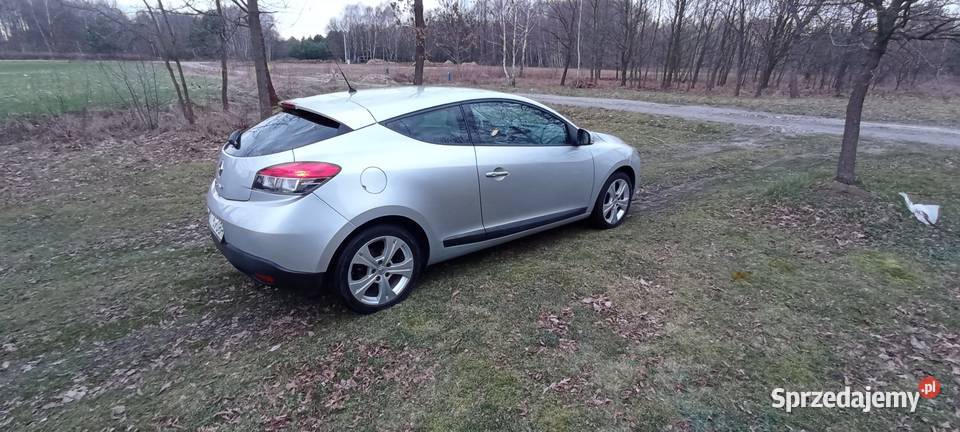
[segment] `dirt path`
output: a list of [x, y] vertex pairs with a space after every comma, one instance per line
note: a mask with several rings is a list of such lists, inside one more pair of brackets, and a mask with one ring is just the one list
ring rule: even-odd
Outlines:
[[[543, 103], [627, 111], [658, 115], [675, 116], [693, 120], [736, 124], [749, 126], [775, 128], [786, 133], [803, 134], [822, 134], [843, 135], [843, 119], [771, 113], [739, 109], [690, 105], [674, 105], [632, 100], [535, 94], [525, 94], [525, 96]], [[960, 147], [960, 129], [931, 126], [911, 125], [891, 123], [863, 122], [861, 126], [861, 135], [865, 137], [887, 140], [916, 142], [953, 147]]]

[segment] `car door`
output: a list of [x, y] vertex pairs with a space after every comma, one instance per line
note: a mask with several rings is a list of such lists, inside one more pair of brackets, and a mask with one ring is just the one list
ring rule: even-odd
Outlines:
[[571, 136], [572, 127], [554, 114], [535, 106], [519, 102], [498, 100], [467, 103], [465, 107], [477, 158], [483, 224], [488, 237], [499, 233], [507, 235], [585, 213], [592, 193], [594, 172], [592, 152], [588, 146], [576, 146]]
[[428, 220], [434, 233], [441, 238], [471, 236], [483, 232], [475, 155], [462, 109], [459, 105], [454, 104], [416, 112], [383, 122], [384, 127], [416, 141], [406, 143], [396, 142], [397, 153], [390, 163], [384, 162], [380, 165], [391, 167], [387, 174], [394, 189], [403, 195], [401, 201], [414, 208]]

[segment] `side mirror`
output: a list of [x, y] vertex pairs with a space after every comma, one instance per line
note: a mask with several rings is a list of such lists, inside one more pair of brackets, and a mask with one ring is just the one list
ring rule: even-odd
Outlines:
[[239, 150], [240, 148], [240, 142], [242, 131], [239, 129], [234, 131], [229, 135], [228, 139], [227, 144], [232, 146]]
[[585, 129], [579, 128], [577, 134], [577, 145], [579, 146], [592, 144], [592, 137], [589, 131]]

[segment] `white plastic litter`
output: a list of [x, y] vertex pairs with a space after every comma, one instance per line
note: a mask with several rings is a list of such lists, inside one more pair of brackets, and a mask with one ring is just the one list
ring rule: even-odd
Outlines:
[[902, 192], [898, 194], [903, 197], [907, 207], [922, 224], [929, 225], [933, 225], [937, 223], [939, 215], [939, 205], [921, 204], [914, 204], [910, 199], [906, 193]]

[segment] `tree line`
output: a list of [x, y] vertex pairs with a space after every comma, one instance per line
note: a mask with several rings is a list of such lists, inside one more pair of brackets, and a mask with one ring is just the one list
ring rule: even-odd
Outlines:
[[[736, 96], [746, 91], [759, 96], [773, 86], [796, 98], [802, 92], [842, 94], [850, 88], [857, 55], [876, 20], [869, 1], [767, 0], [440, 0], [438, 7], [425, 11], [425, 57], [433, 62], [474, 63], [501, 66], [508, 82], [523, 76], [525, 67], [561, 67], [560, 85], [588, 86], [603, 78], [618, 80], [621, 86], [652, 87], [681, 90], [726, 88]], [[108, 2], [83, 0], [6, 0], [0, 4], [0, 55], [7, 57], [91, 56], [101, 58], [156, 58], [160, 55], [147, 30], [153, 25], [146, 7], [130, 16]], [[267, 59], [339, 60], [358, 64], [374, 59], [401, 62], [414, 61], [416, 42], [409, 9], [402, 4], [386, 2], [378, 6], [350, 5], [328, 24], [326, 35], [284, 39], [279, 36], [272, 14], [264, 12], [260, 19]], [[220, 14], [212, 1], [195, 0], [165, 13], [173, 33], [178, 36], [175, 56], [184, 60], [217, 59], [223, 52], [229, 59], [253, 60], [253, 48], [241, 6], [225, 0]], [[913, 86], [922, 78], [960, 75], [960, 46], [941, 38], [896, 40], [877, 67], [873, 82], [898, 88]], [[949, 16], [951, 4], [945, 1], [907, 2]]]
[[[765, 0], [440, 0], [439, 5], [425, 14], [428, 59], [435, 62], [475, 63], [503, 66], [506, 80], [522, 77], [524, 67], [551, 67], [563, 69], [559, 84], [590, 85], [600, 79], [617, 79], [622, 86], [667, 88], [681, 90], [727, 88], [737, 96], [747, 89], [754, 95], [761, 95], [774, 86], [797, 98], [801, 91], [840, 94], [850, 87], [857, 56], [875, 28], [877, 1]], [[354, 62], [382, 59], [392, 61], [412, 61], [414, 40], [388, 2], [380, 6], [351, 5], [329, 24], [326, 43], [334, 57]], [[898, 38], [890, 47], [877, 69], [873, 83], [887, 83], [897, 88], [915, 85], [921, 78], [960, 74], [960, 46], [949, 41], [950, 28], [940, 28], [938, 37]], [[912, 25], [939, 17], [956, 17], [960, 5], [946, 1], [906, 1], [908, 13], [916, 17]]]
[[[43, 0], [4, 0], [0, 5], [0, 57], [5, 58], [104, 58], [111, 59], [158, 58], [159, 54], [151, 44], [149, 28], [153, 25], [146, 8], [141, 8], [129, 16], [112, 3], [100, 1]], [[245, 14], [240, 7], [229, 0], [219, 3], [222, 10], [218, 12], [214, 1], [176, 3], [177, 7], [173, 9], [166, 5], [166, 15], [173, 31], [178, 37], [178, 57], [189, 60], [217, 59], [224, 47], [229, 58], [244, 61], [253, 59], [249, 30], [245, 23]], [[294, 58], [299, 59], [330, 59], [331, 55], [322, 35], [299, 39], [295, 38], [284, 39], [279, 36], [273, 16], [269, 13], [263, 13], [261, 20], [267, 54], [270, 59]], [[227, 45], [221, 46], [221, 32], [225, 33]], [[150, 1], [150, 6], [156, 10], [156, 4]]]
[[438, 7], [424, 11], [422, 0], [400, 0], [375, 6], [352, 5], [329, 23], [326, 36], [284, 40], [278, 37], [270, 11], [261, 12], [258, 0], [188, 0], [173, 11], [160, 0], [142, 0], [144, 7], [131, 17], [102, 0], [6, 0], [0, 4], [0, 55], [31, 53], [160, 57], [167, 71], [185, 118], [193, 123], [192, 103], [181, 60], [214, 57], [220, 58], [223, 110], [228, 110], [228, 58], [249, 59], [254, 63], [261, 117], [269, 116], [278, 102], [268, 68], [269, 59], [290, 56], [315, 59], [340, 58], [347, 62], [365, 62], [375, 59], [415, 62], [414, 84], [422, 84], [425, 59], [499, 65], [511, 86], [530, 66], [562, 68], [559, 85], [591, 86], [611, 71], [620, 87], [655, 87], [680, 90], [728, 88], [737, 96], [747, 89], [758, 98], [772, 87], [787, 88], [790, 97], [800, 97], [801, 90], [849, 95], [836, 179], [843, 184], [855, 184], [855, 160], [863, 105], [870, 87], [889, 81], [896, 87], [914, 85], [921, 76], [956, 75], [960, 70], [960, 2], [951, 0], [440, 0]]

